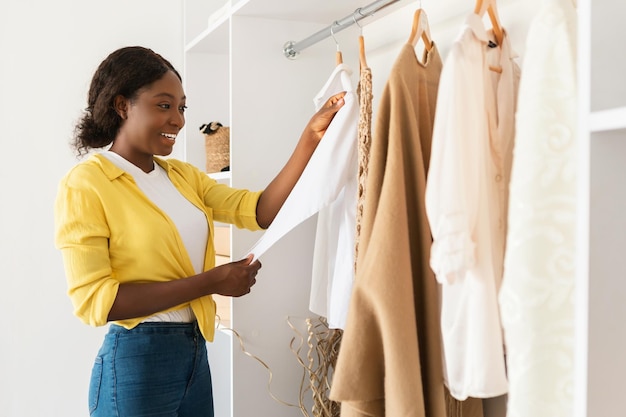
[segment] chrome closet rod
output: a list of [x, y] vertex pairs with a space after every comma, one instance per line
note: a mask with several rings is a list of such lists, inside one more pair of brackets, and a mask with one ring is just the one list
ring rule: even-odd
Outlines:
[[284, 55], [288, 58], [293, 59], [304, 49], [345, 29], [360, 20], [371, 15], [387, 6], [401, 0], [378, 0], [366, 6], [359, 8], [353, 13], [339, 20], [337, 20], [327, 27], [302, 40], [297, 42], [291, 41], [286, 42], [283, 48]]

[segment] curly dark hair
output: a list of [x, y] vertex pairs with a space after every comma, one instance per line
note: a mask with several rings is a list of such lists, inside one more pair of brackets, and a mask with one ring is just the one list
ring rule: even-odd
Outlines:
[[169, 71], [174, 72], [178, 78], [182, 80], [180, 75], [170, 62], [150, 49], [138, 46], [131, 46], [118, 49], [110, 54], [98, 67], [92, 78], [88, 94], [88, 105], [75, 128], [72, 144], [78, 156], [82, 156], [92, 149], [105, 147], [113, 142], [120, 128], [122, 119], [114, 109], [114, 98], [120, 95], [131, 100], [135, 99], [140, 89], [158, 80]]

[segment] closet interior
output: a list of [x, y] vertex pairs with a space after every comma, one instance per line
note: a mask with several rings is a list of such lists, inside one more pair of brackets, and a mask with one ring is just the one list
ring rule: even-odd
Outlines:
[[[370, 3], [356, 0], [338, 2], [262, 0], [232, 0], [221, 3], [198, 0], [184, 0], [184, 82], [189, 106], [183, 146], [184, 159], [204, 170], [205, 162], [204, 139], [198, 127], [215, 120], [230, 128], [230, 171], [207, 174], [234, 187], [256, 190], [265, 187], [289, 157], [305, 125], [314, 112], [313, 99], [337, 63], [338, 55], [352, 69], [355, 88], [360, 64], [366, 62], [372, 68], [375, 114], [377, 101], [399, 49], [408, 40], [421, 50], [435, 41], [444, 60], [466, 16], [473, 12], [483, 15], [486, 25], [505, 29], [523, 62], [527, 29], [542, 0], [499, 0], [496, 8], [496, 0], [392, 1]], [[626, 189], [622, 184], [626, 176], [626, 84], [622, 79], [626, 69], [626, 56], [608, 52], [607, 44], [619, 48], [618, 40], [626, 38], [626, 28], [621, 24], [626, 8], [622, 3], [593, 0], [578, 0], [579, 143], [577, 216], [578, 234], [577, 248], [576, 343], [576, 417], [610, 415], [619, 407], [621, 377], [626, 370], [626, 331], [608, 324], [626, 316], [626, 284], [620, 279], [626, 244]], [[214, 342], [208, 345], [213, 378], [216, 416], [272, 415], [277, 417], [301, 415], [297, 406], [304, 372], [295, 354], [305, 351], [311, 273], [316, 221], [314, 216], [293, 230], [264, 255], [260, 279], [248, 297], [217, 300], [221, 323]], [[219, 240], [225, 259], [237, 260], [245, 255], [259, 235], [218, 224], [223, 235]], [[295, 52], [290, 47], [329, 29], [311, 44]], [[502, 404], [495, 404], [485, 417], [504, 417]], [[385, 5], [372, 14], [365, 11], [372, 5]], [[310, 408], [310, 392], [301, 401]]]

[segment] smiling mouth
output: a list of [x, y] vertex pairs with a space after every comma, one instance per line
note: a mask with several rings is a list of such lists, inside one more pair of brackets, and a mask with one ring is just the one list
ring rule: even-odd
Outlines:
[[175, 141], [177, 135], [176, 134], [162, 133], [161, 132], [161, 136], [163, 136], [172, 141]]

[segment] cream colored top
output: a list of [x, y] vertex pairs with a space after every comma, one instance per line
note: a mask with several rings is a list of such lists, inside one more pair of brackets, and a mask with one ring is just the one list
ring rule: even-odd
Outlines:
[[[498, 396], [507, 392], [504, 351], [497, 296], [502, 278], [506, 230], [508, 190], [514, 135], [514, 122], [519, 70], [506, 33], [502, 46], [496, 46], [493, 34], [485, 29], [482, 18], [472, 13], [467, 19], [443, 66], [434, 125], [430, 167], [426, 189], [426, 208], [433, 238], [430, 263], [442, 288], [442, 314], [441, 321], [445, 362], [445, 377], [452, 395], [461, 401], [469, 396], [481, 398]], [[501, 73], [489, 70], [489, 65], [502, 67]]]

